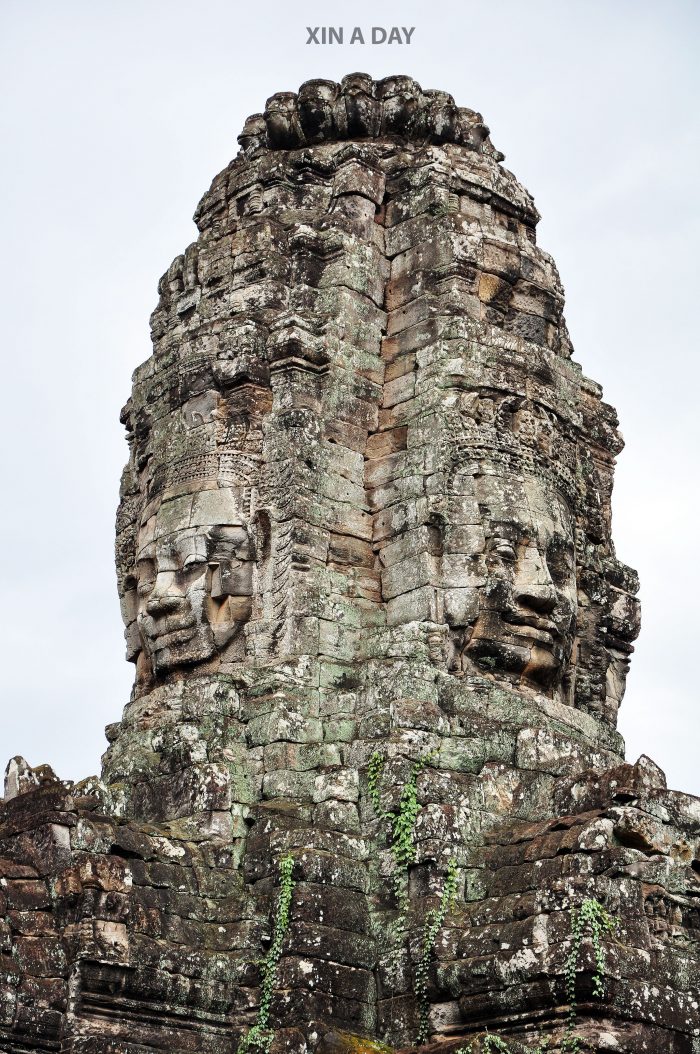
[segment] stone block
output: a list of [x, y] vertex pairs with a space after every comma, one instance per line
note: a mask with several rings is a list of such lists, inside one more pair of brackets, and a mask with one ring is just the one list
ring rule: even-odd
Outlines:
[[414, 622], [437, 621], [437, 605], [436, 592], [433, 586], [426, 585], [401, 594], [387, 601], [387, 625], [396, 626], [406, 623]]

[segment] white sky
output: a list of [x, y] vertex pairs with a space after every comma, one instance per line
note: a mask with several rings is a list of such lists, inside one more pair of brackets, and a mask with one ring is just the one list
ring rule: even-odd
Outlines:
[[[619, 460], [614, 506], [617, 554], [641, 572], [643, 625], [620, 719], [631, 760], [646, 751], [666, 770], [670, 785], [700, 794], [700, 724], [695, 680], [698, 568], [697, 544], [698, 364], [696, 328], [700, 226], [698, 205], [700, 5], [694, 0], [474, 0], [470, 2], [240, 3], [229, 0], [0, 1], [0, 202], [5, 249], [0, 260], [5, 400], [1, 420], [3, 664], [0, 763], [18, 752], [73, 779], [98, 771], [105, 724], [118, 719], [130, 689], [133, 668], [125, 663], [112, 560], [114, 510], [126, 447], [117, 416], [129, 393], [131, 371], [150, 354], [148, 324], [159, 276], [197, 234], [190, 217], [200, 196], [237, 150], [236, 137], [247, 114], [261, 111], [268, 96], [314, 77], [338, 79], [348, 72], [405, 73], [483, 113], [507, 164], [534, 195], [542, 216], [538, 242], [555, 256], [567, 291], [567, 317], [578, 360], [617, 408], [628, 446]], [[307, 47], [305, 25], [416, 26], [411, 46]]]

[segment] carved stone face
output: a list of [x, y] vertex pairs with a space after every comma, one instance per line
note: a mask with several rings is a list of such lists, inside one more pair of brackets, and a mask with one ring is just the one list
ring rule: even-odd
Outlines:
[[136, 569], [136, 623], [143, 648], [156, 675], [204, 661], [225, 653], [251, 614], [253, 586], [254, 550], [248, 527], [239, 512], [237, 496], [233, 489], [203, 491], [195, 495], [185, 495], [163, 502], [156, 514], [143, 524], [138, 535]]
[[[465, 668], [465, 658], [486, 671], [503, 674], [516, 681], [529, 683], [541, 690], [552, 690], [561, 684], [570, 656], [574, 638], [577, 601], [573, 524], [567, 504], [538, 477], [527, 474], [517, 477], [496, 472], [474, 476], [469, 505], [478, 510], [480, 525], [452, 533], [457, 539], [462, 538], [462, 588], [447, 589], [445, 596], [446, 617], [452, 628], [452, 667], [457, 673]], [[456, 559], [448, 552], [444, 558], [448, 565]]]

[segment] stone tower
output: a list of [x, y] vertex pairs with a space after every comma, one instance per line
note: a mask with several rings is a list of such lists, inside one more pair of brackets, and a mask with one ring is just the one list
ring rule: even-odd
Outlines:
[[[130, 448], [117, 519], [117, 569], [134, 689], [121, 721], [109, 727], [102, 777], [70, 786], [17, 758], [9, 764], [1, 819], [0, 1050], [118, 1054], [257, 1051], [350, 1052], [429, 1041], [444, 1051], [493, 1049], [485, 1029], [513, 1046], [548, 1041], [551, 1049], [699, 1054], [700, 801], [666, 789], [662, 772], [646, 758], [628, 766], [615, 722], [638, 623], [637, 575], [617, 559], [610, 535], [613, 463], [622, 446], [614, 411], [572, 360], [557, 268], [536, 243], [537, 212], [530, 196], [501, 162], [480, 116], [408, 78], [356, 75], [276, 95], [242, 130], [239, 155], [214, 181], [194, 215], [201, 234], [160, 280], [151, 358], [137, 371], [124, 415]], [[593, 904], [620, 919], [619, 932], [587, 930], [578, 948], [575, 919]]]

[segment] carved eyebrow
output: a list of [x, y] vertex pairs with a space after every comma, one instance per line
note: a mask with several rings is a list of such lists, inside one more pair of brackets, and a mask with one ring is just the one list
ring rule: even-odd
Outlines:
[[490, 536], [500, 533], [513, 536], [518, 539], [528, 532], [527, 528], [515, 521], [511, 520], [492, 520], [490, 523]]
[[197, 536], [192, 529], [187, 529], [175, 532], [163, 539], [162, 552], [175, 560], [183, 560], [196, 553], [201, 555], [201, 544], [197, 545]]
[[207, 537], [216, 541], [228, 541], [232, 540], [233, 531], [239, 535], [247, 537], [247, 532], [244, 524], [235, 524], [216, 524], [211, 526], [207, 533]]
[[212, 554], [222, 554], [225, 558], [231, 555], [232, 551], [244, 545], [249, 544], [250, 540], [248, 533], [243, 525], [232, 524], [212, 528], [211, 532], [207, 537], [207, 553]]

